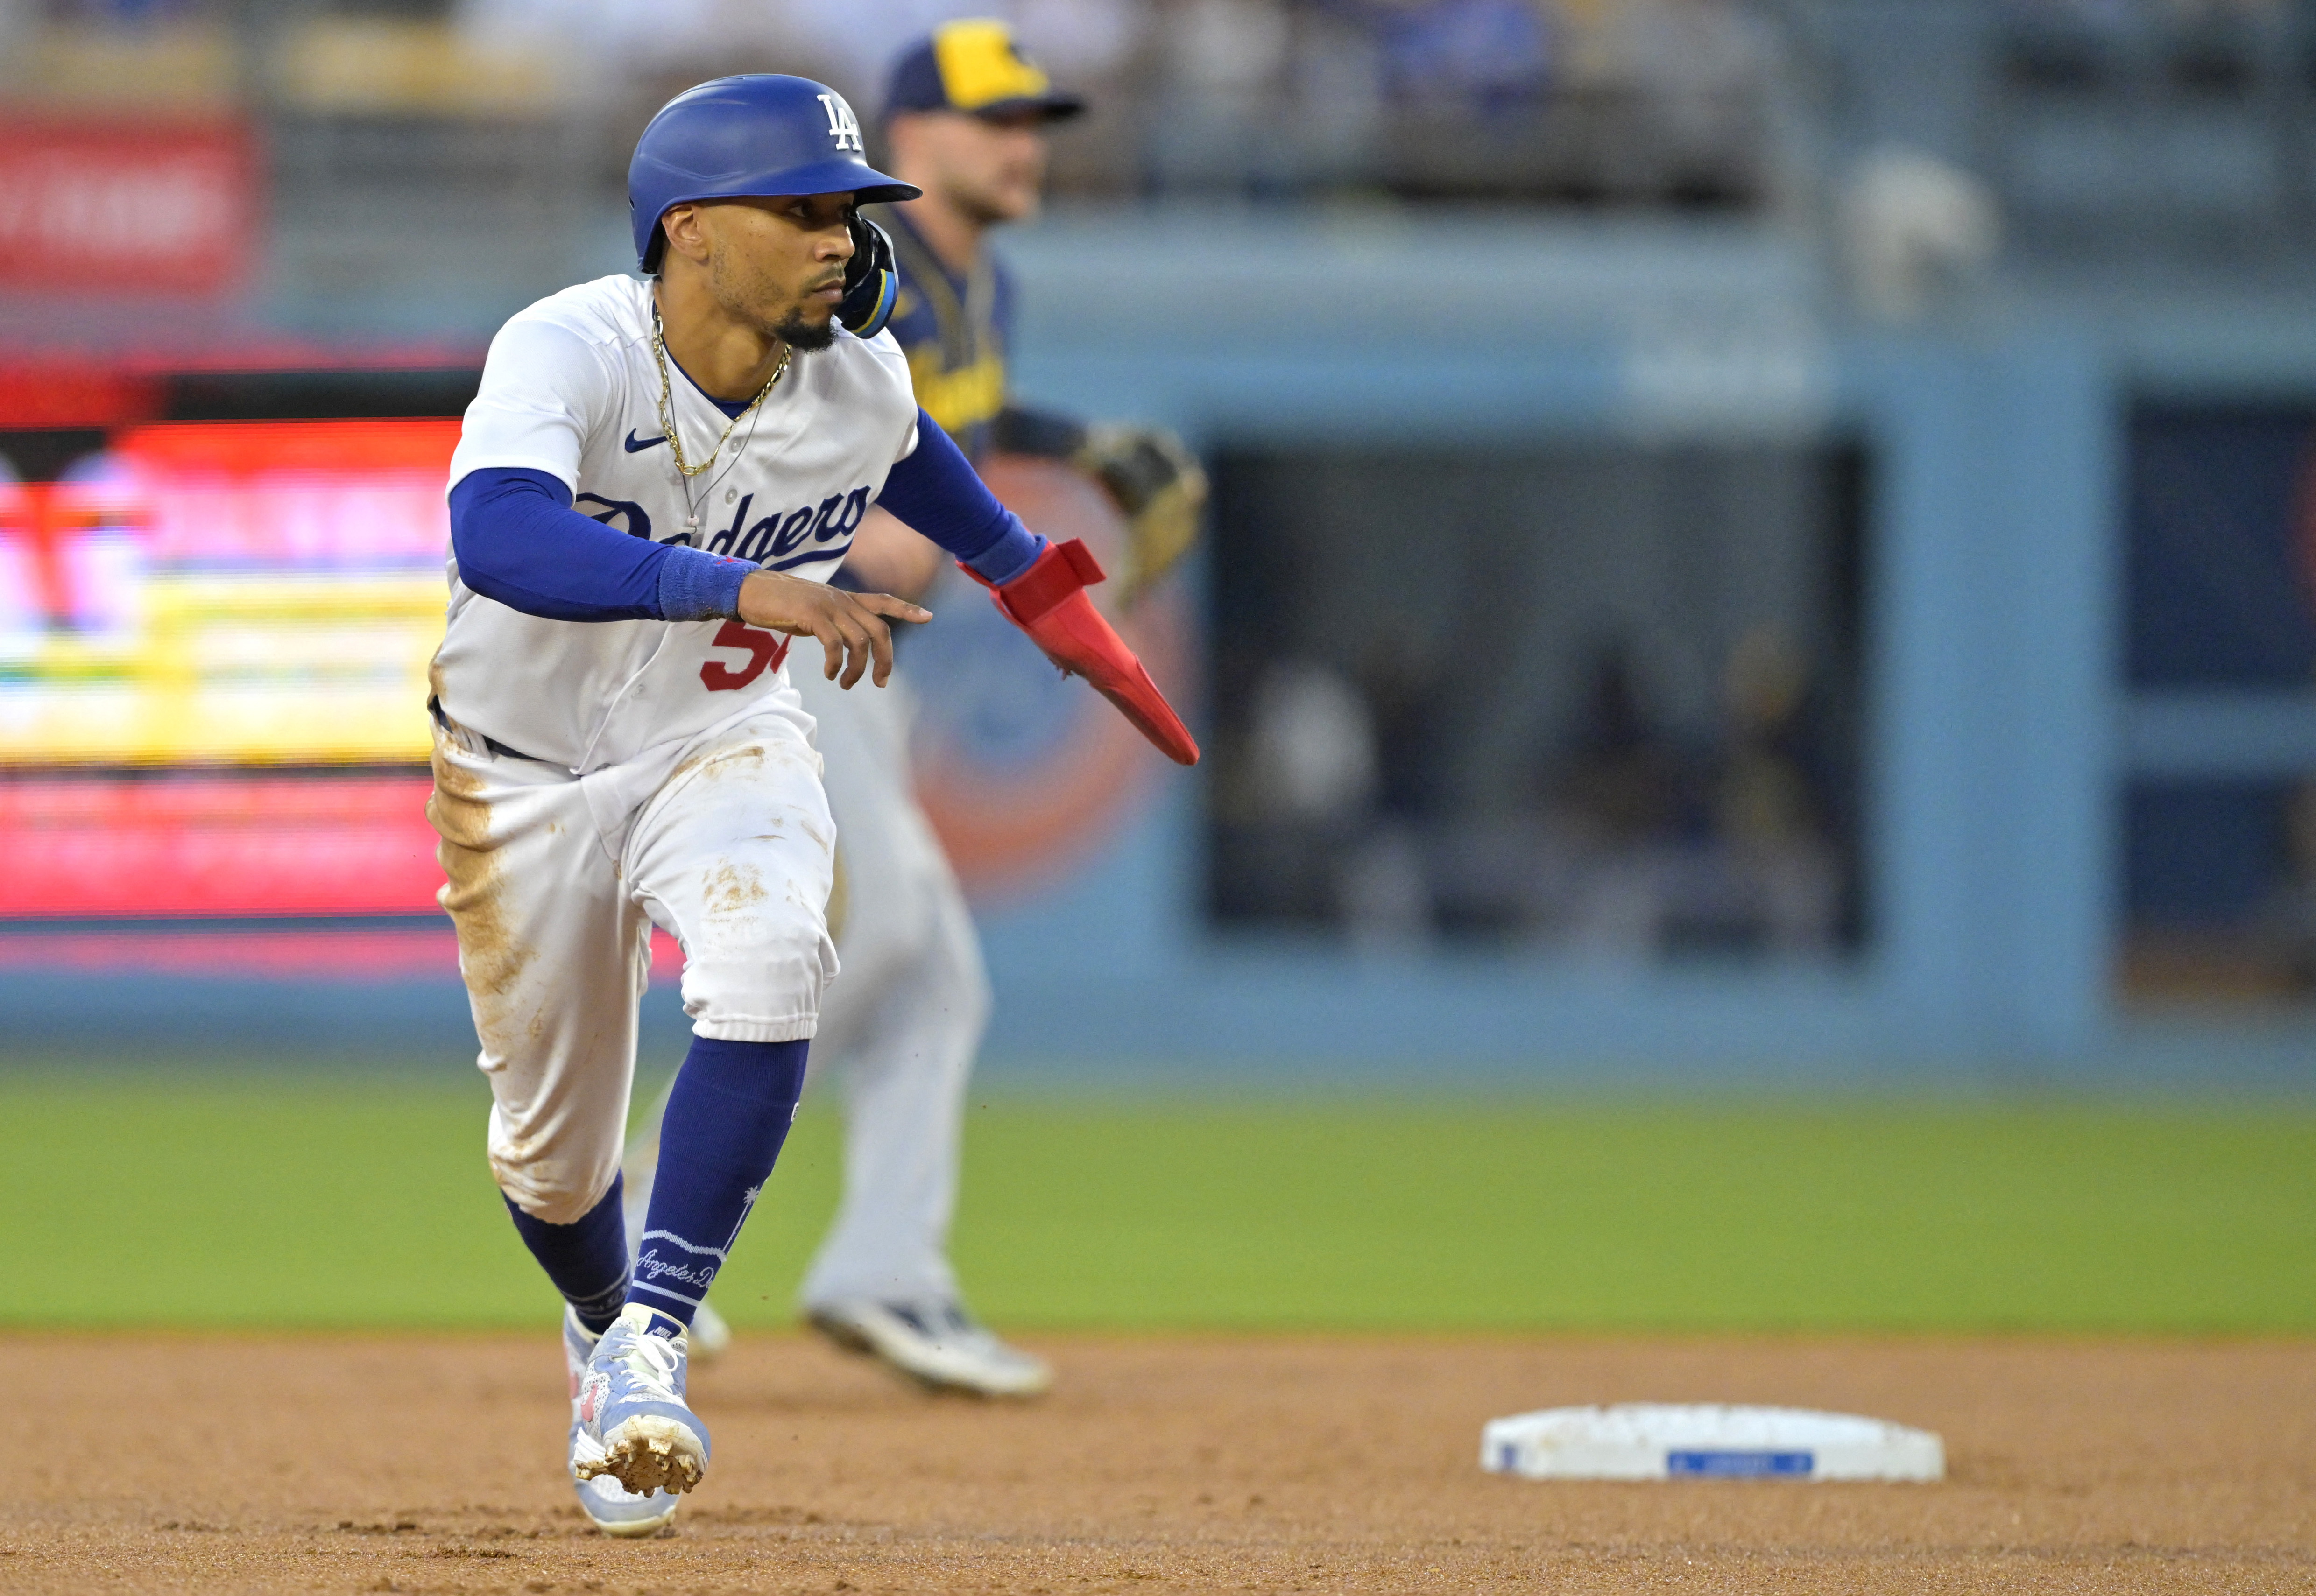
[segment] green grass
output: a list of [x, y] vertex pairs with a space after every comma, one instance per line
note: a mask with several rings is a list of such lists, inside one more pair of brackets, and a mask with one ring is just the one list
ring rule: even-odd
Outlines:
[[[1231, 1103], [1000, 1100], [974, 1111], [956, 1257], [977, 1307], [1007, 1326], [2316, 1332], [2316, 1108], [2144, 1106], [1554, 1101]], [[319, 1326], [537, 1325], [554, 1302], [504, 1219], [484, 1166], [481, 1084], [357, 1084], [345, 1077], [0, 1077], [0, 1320], [35, 1324]], [[738, 1322], [779, 1323], [837, 1193], [837, 1127], [828, 1113], [807, 1109], [717, 1296]]]

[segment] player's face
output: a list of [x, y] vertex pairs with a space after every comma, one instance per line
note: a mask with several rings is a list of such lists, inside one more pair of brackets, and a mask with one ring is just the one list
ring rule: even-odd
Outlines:
[[942, 197], [984, 226], [1019, 221], [1037, 214], [1049, 154], [1042, 115], [1034, 111], [993, 118], [951, 112], [927, 113], [907, 119], [912, 124], [904, 136], [911, 153], [912, 180]]
[[853, 246], [847, 223], [856, 206], [851, 193], [736, 200], [696, 207], [710, 292], [726, 315], [805, 351], [827, 348], [835, 339], [834, 315]]

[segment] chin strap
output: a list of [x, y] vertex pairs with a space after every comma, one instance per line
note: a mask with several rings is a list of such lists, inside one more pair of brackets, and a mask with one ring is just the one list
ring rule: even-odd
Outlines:
[[1027, 570], [999, 587], [964, 566], [968, 575], [990, 589], [997, 609], [1022, 629], [1063, 672], [1082, 677], [1109, 699], [1156, 748], [1180, 765], [1195, 765], [1200, 757], [1197, 743], [1140, 661], [1093, 606], [1084, 590], [1106, 579], [1100, 565], [1081, 539], [1048, 546]]

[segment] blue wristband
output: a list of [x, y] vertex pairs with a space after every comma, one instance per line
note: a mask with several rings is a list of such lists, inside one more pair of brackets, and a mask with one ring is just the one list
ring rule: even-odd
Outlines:
[[1044, 536], [1029, 532], [1013, 513], [1007, 511], [1008, 528], [987, 549], [962, 562], [992, 584], [1002, 586], [1028, 570], [1049, 545]]
[[670, 546], [658, 572], [657, 599], [662, 616], [670, 622], [735, 617], [740, 590], [746, 577], [759, 568], [754, 563], [678, 545]]

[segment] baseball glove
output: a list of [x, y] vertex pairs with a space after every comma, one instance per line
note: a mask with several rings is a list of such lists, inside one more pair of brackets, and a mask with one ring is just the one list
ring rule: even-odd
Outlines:
[[1208, 481], [1199, 463], [1177, 436], [1162, 429], [1102, 424], [1088, 428], [1086, 440], [1071, 462], [1100, 482], [1127, 519], [1129, 564], [1116, 579], [1111, 601], [1121, 613], [1180, 558], [1196, 541], [1208, 492]]

